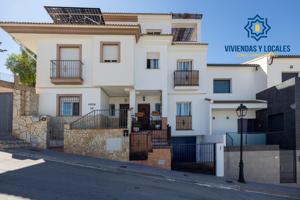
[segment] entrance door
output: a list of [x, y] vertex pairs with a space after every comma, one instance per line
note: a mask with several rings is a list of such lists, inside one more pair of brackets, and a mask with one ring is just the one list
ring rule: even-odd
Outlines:
[[138, 117], [138, 120], [141, 124], [141, 130], [145, 130], [149, 129], [150, 121], [150, 104], [138, 104], [138, 112], [145, 114], [142, 116], [144, 117]]
[[119, 124], [120, 128], [126, 128], [127, 126], [127, 117], [128, 119], [127, 111], [129, 108], [129, 104], [120, 104], [119, 107], [120, 108], [119, 111]]
[[11, 134], [12, 128], [12, 120], [13, 102], [13, 97], [12, 93], [0, 93], [0, 132], [1, 135], [5, 134], [6, 135]]

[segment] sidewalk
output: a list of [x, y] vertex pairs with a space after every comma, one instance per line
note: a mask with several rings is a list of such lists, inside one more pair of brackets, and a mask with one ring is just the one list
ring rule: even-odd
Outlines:
[[7, 152], [12, 154], [13, 158], [17, 158], [22, 159], [22, 158], [43, 159], [47, 161], [57, 162], [80, 167], [84, 167], [98, 170], [107, 171], [114, 173], [128, 173], [148, 177], [146, 178], [163, 179], [169, 181], [175, 181], [187, 184], [195, 184], [199, 186], [206, 187], [230, 190], [241, 190], [246, 192], [257, 193], [275, 196], [286, 199], [300, 199], [300, 189], [299, 185], [279, 185], [265, 184], [253, 183], [241, 184], [233, 180], [226, 179], [222, 177], [217, 177], [209, 175], [189, 173], [187, 172], [180, 172], [150, 167], [128, 162], [122, 162], [90, 157], [82, 156], [47, 150], [38, 151], [40, 150], [16, 149], [11, 149], [6, 151]]

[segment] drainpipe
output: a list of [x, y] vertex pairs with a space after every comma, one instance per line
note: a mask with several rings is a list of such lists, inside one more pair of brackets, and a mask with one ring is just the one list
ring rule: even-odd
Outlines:
[[210, 115], [209, 124], [209, 134], [212, 135], [212, 107], [213, 101], [212, 99], [209, 103], [209, 117]]

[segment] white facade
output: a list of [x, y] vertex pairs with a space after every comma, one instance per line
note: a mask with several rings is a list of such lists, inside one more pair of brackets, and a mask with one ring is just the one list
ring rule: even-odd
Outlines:
[[[172, 137], [196, 136], [198, 142], [215, 142], [220, 143], [218, 148], [223, 148], [224, 136], [227, 132], [237, 132], [237, 117], [235, 111], [240, 102], [245, 102], [249, 109], [247, 118], [255, 118], [255, 111], [266, 107], [266, 103], [256, 101], [256, 94], [264, 89], [281, 83], [281, 72], [300, 72], [300, 59], [294, 58], [273, 58], [271, 64], [267, 56], [249, 61], [243, 64], [207, 64], [207, 44], [201, 43], [201, 18], [173, 18], [171, 14], [127, 14], [137, 16], [137, 22], [120, 21], [106, 22], [106, 26], [93, 27], [77, 25], [73, 28], [91, 28], [93, 32], [87, 34], [79, 33], [47, 33], [11, 31], [10, 26], [15, 26], [21, 30], [30, 25], [22, 24], [2, 24], [1, 27], [37, 55], [37, 79], [36, 88], [39, 95], [39, 114], [44, 115], [56, 116], [58, 107], [58, 95], [81, 95], [81, 115], [85, 115], [94, 109], [108, 109], [111, 105], [115, 105], [115, 109], [119, 109], [121, 104], [128, 104], [133, 112], [138, 112], [139, 104], [149, 104], [151, 112], [156, 110], [157, 103], [161, 105], [161, 117], [166, 117], [168, 123], [172, 129]], [[51, 60], [57, 60], [58, 50], [57, 45], [80, 45], [81, 49], [82, 72], [81, 77], [83, 82], [79, 84], [54, 84], [50, 78], [50, 66]], [[199, 75], [196, 85], [190, 84], [175, 87], [174, 78], [174, 73], [177, 69], [178, 61], [186, 61], [191, 61], [193, 70]], [[177, 103], [190, 103], [191, 127], [185, 130], [178, 130], [176, 122], [178, 112]], [[119, 43], [119, 60], [115, 62], [102, 62], [101, 43]], [[172, 28], [193, 28], [189, 41], [173, 41]], [[214, 93], [214, 80], [224, 80], [229, 81], [230, 91], [223, 93]], [[147, 66], [147, 57], [158, 59], [158, 66], [151, 70]], [[60, 25], [34, 25], [62, 31], [70, 27]], [[122, 34], [122, 30], [126, 25], [128, 29], [139, 28], [138, 38], [135, 34]], [[97, 29], [111, 29], [111, 34], [102, 32]], [[159, 35], [146, 34], [150, 31], [159, 31]], [[218, 168], [218, 174], [223, 175], [222, 168]], [[224, 158], [219, 151], [218, 157]], [[116, 24], [123, 24], [119, 28]], [[99, 34], [94, 33], [98, 30]]]
[[[228, 108], [224, 107], [214, 108], [214, 100], [239, 101], [256, 99], [255, 94], [267, 87], [267, 77], [265, 71], [261, 68], [248, 65], [235, 66], [221, 65], [207, 65], [207, 44], [201, 43], [201, 18], [173, 18], [171, 14], [136, 14], [137, 22], [107, 22], [107, 27], [117, 24], [132, 26], [139, 25], [141, 33], [138, 40], [135, 35], [109, 34], [49, 34], [27, 33], [10, 33], [21, 43], [37, 54], [37, 80], [36, 89], [40, 96], [39, 114], [54, 116], [58, 114], [57, 110], [58, 104], [57, 95], [81, 95], [81, 115], [85, 115], [94, 109], [108, 109], [111, 103], [115, 105], [115, 109], [119, 109], [120, 104], [129, 104], [134, 112], [138, 112], [138, 104], [150, 104], [150, 112], [155, 111], [155, 104], [161, 104], [161, 117], [167, 117], [168, 123], [172, 128], [172, 136], [201, 136], [198, 140], [207, 136], [224, 134], [228, 131], [236, 130], [235, 118], [233, 112], [235, 108]], [[81, 45], [82, 75], [82, 84], [75, 85], [71, 84], [53, 84], [50, 78], [50, 62], [57, 59], [58, 51], [57, 45]], [[198, 71], [199, 77], [196, 85], [174, 86], [174, 73], [177, 69], [177, 62], [189, 59], [192, 63], [192, 70]], [[176, 130], [177, 103], [191, 103], [192, 128], [186, 130]], [[119, 62], [101, 62], [102, 51], [101, 42], [119, 42]], [[189, 41], [181, 41], [173, 42], [172, 28], [193, 28]], [[230, 79], [230, 93], [216, 94], [213, 90], [213, 83], [215, 79]], [[149, 54], [158, 56], [158, 69], [147, 69], [147, 58]], [[232, 121], [222, 127], [222, 113], [227, 113]], [[266, 105], [262, 105], [250, 111], [251, 117], [255, 117], [255, 110], [262, 108]], [[160, 31], [159, 35], [146, 34], [149, 31]], [[213, 116], [217, 120], [212, 120]]]

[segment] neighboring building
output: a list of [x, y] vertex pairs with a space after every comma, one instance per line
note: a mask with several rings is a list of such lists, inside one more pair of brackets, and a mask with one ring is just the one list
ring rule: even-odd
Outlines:
[[[98, 9], [87, 9], [52, 7], [46, 7], [54, 22], [50, 23], [15, 22], [1, 22], [0, 27], [8, 33], [19, 43], [25, 46], [37, 55], [37, 73], [36, 90], [39, 95], [39, 114], [59, 118], [60, 121], [71, 122], [71, 128], [89, 128], [98, 119], [101, 126], [103, 122], [101, 116], [105, 116], [106, 123], [112, 128], [123, 128], [132, 131], [145, 131], [155, 129], [166, 129], [167, 123], [171, 128], [171, 135], [174, 143], [173, 152], [175, 157], [182, 152], [175, 145], [218, 143], [213, 151], [216, 155], [216, 174], [222, 177], [224, 172], [223, 155], [223, 149], [226, 133], [237, 132], [237, 118], [235, 110], [241, 102], [249, 108], [247, 118], [255, 119], [257, 111], [267, 108], [267, 103], [256, 99], [256, 93], [281, 82], [278, 78], [280, 72], [298, 71], [290, 68], [274, 71], [268, 62], [268, 57], [264, 57], [241, 64], [207, 64], [207, 52], [208, 44], [201, 41], [201, 30], [202, 14], [148, 13], [103, 13]], [[122, 142], [110, 138], [107, 151], [112, 151]], [[272, 57], [273, 65], [281, 65], [276, 57]], [[65, 139], [72, 140], [72, 135], [65, 131]], [[163, 139], [152, 133], [152, 139]], [[202, 153], [196, 154], [196, 161], [200, 159]], [[185, 153], [190, 153], [192, 149], [184, 148]], [[72, 146], [72, 142], [65, 142], [65, 146]], [[129, 116], [122, 111], [130, 109]], [[162, 160], [158, 159], [158, 163], [163, 165]], [[198, 151], [198, 146], [194, 146], [194, 150]], [[127, 156], [122, 154], [122, 161]], [[60, 126], [56, 131], [64, 128]], [[155, 155], [148, 160], [155, 159]], [[114, 131], [110, 134], [119, 134]], [[153, 146], [158, 145], [154, 141]], [[65, 12], [69, 13], [66, 18]], [[77, 16], [73, 14], [76, 10]], [[121, 144], [126, 146], [126, 142]]]
[[299, 110], [300, 98], [300, 80], [298, 77], [285, 80], [286, 75], [284, 72], [282, 76], [284, 82], [276, 86], [274, 86], [257, 94], [257, 98], [266, 100], [268, 103], [268, 108], [264, 110], [259, 111], [261, 114], [257, 116], [258, 120], [259, 120], [265, 124], [266, 138], [266, 145], [272, 145], [276, 144], [279, 145], [280, 151], [280, 166], [282, 167], [280, 177], [281, 182], [296, 182], [297, 178], [296, 172], [300, 170], [299, 160], [297, 159], [300, 155], [299, 148], [300, 150], [300, 141], [299, 118], [300, 114]]

